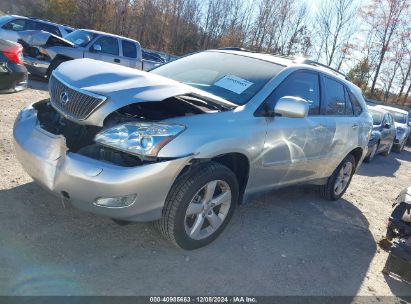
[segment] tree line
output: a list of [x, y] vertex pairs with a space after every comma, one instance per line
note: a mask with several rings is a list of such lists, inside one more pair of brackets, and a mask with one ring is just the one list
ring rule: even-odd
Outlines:
[[279, 54], [289, 56], [302, 56], [309, 57], [348, 74], [352, 81], [362, 88], [368, 97], [402, 105], [411, 104], [411, 21], [410, 0], [319, 0], [315, 1], [293, 0], [1, 0], [0, 10], [11, 13], [39, 17], [80, 28], [91, 28], [126, 36], [140, 41], [143, 47], [177, 55], [181, 55], [204, 49], [230, 47], [240, 47], [254, 51]]

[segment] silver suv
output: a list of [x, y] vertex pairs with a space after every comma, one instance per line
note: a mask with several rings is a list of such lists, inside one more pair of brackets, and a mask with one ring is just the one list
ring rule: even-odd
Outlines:
[[54, 23], [47, 20], [43, 20], [38, 18], [32, 17], [27, 17], [15, 15], [0, 16], [0, 38], [6, 40], [17, 42], [21, 38], [19, 33], [29, 30], [40, 30], [51, 33], [60, 37], [64, 37], [65, 36], [74, 30], [73, 28], [68, 26]]
[[214, 50], [193, 54], [146, 72], [88, 59], [75, 60], [62, 64], [54, 71], [50, 81], [50, 98], [22, 110], [15, 121], [14, 136], [17, 156], [22, 165], [35, 181], [81, 209], [122, 221], [153, 221], [167, 239], [185, 249], [195, 249], [210, 243], [219, 235], [228, 223], [237, 204], [248, 201], [252, 195], [275, 188], [304, 183], [318, 185], [322, 196], [330, 200], [337, 200], [343, 195], [366, 153], [372, 122], [360, 90], [339, 74], [314, 62], [243, 51]]

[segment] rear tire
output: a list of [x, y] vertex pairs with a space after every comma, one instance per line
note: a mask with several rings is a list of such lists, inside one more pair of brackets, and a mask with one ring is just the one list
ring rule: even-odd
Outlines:
[[393, 140], [387, 150], [382, 153], [383, 156], [387, 156], [391, 153], [394, 143], [394, 142]]
[[328, 179], [325, 185], [320, 186], [320, 195], [324, 198], [328, 200], [334, 201], [339, 199], [343, 195], [347, 189], [351, 181], [353, 175], [355, 171], [356, 163], [354, 156], [350, 153], [339, 165]]
[[215, 240], [224, 229], [230, 220], [237, 204], [239, 196], [239, 186], [235, 175], [230, 169], [216, 162], [209, 162], [200, 165], [184, 176], [176, 180], [167, 197], [162, 213], [161, 219], [155, 222], [154, 226], [161, 232], [164, 237], [178, 247], [188, 250], [196, 249], [204, 246]]
[[406, 142], [404, 139], [403, 143], [397, 146], [394, 146], [394, 147], [393, 151], [397, 153], [401, 153], [403, 150]]
[[378, 149], [378, 143], [376, 143], [372, 146], [371, 150], [372, 149], [370, 153], [364, 160], [364, 162], [368, 163], [372, 161], [374, 158]]

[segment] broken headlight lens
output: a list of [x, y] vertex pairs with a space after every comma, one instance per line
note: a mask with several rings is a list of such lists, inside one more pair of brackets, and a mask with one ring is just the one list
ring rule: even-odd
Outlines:
[[160, 149], [182, 132], [184, 131], [185, 126], [174, 124], [153, 123], [139, 122], [127, 122], [105, 130], [98, 133], [95, 137], [95, 141], [103, 145], [132, 154], [133, 154], [145, 157], [156, 157]]

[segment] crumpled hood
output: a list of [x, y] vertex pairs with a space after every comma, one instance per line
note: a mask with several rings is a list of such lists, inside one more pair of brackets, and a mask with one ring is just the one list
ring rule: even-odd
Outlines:
[[227, 101], [209, 93], [181, 83], [165, 77], [143, 71], [92, 59], [78, 59], [61, 64], [54, 72], [55, 75], [65, 82], [74, 87], [108, 97], [110, 103], [115, 103], [115, 108], [119, 108], [132, 103], [151, 101], [160, 101], [174, 96], [190, 94], [204, 98], [223, 105], [234, 105]]

